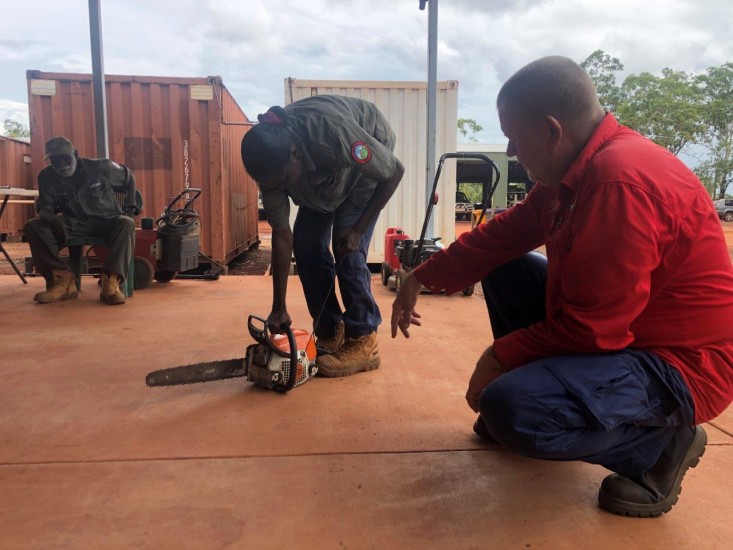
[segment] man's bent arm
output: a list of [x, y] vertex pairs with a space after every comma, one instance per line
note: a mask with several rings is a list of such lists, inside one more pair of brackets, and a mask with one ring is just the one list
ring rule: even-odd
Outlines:
[[54, 197], [48, 192], [47, 184], [39, 174], [38, 182], [39, 196], [36, 203], [36, 210], [38, 211], [40, 219], [45, 222], [51, 222], [56, 217], [55, 208], [56, 205]]
[[293, 235], [290, 226], [282, 229], [273, 229], [272, 234], [272, 240], [271, 265], [273, 280], [273, 296], [272, 307], [273, 311], [285, 311], [286, 307], [286, 298], [287, 286], [293, 247]]
[[135, 177], [133, 172], [128, 168], [128, 176], [127, 180], [125, 184], [125, 193], [126, 195], [125, 206], [131, 205], [136, 206], [136, 182]]

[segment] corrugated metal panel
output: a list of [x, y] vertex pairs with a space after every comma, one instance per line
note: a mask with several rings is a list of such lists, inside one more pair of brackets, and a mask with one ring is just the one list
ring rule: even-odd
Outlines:
[[[201, 217], [201, 251], [219, 263], [225, 263], [257, 241], [257, 201], [241, 201], [241, 195], [256, 195], [255, 185], [244, 173], [239, 156], [231, 154], [233, 143], [243, 135], [247, 127], [226, 122], [246, 123], [247, 119], [218, 77], [200, 78], [180, 78], [106, 75], [109, 157], [132, 168], [144, 201], [144, 216], [157, 218], [172, 198], [185, 188], [198, 187], [204, 192], [194, 205]], [[43, 168], [43, 144], [50, 136], [63, 135], [72, 140], [82, 156], [96, 157], [96, 148], [91, 75], [27, 71], [34, 174]], [[51, 96], [35, 94], [33, 82], [38, 80], [55, 81], [55, 94]]]
[[[373, 102], [388, 119], [397, 137], [395, 153], [405, 166], [405, 174], [400, 185], [378, 219], [368, 257], [369, 263], [381, 263], [384, 259], [384, 236], [388, 227], [400, 226], [413, 238], [418, 238], [424, 221], [427, 202], [426, 181], [427, 113], [427, 82], [381, 81], [341, 81], [303, 80], [288, 78], [285, 82], [285, 97], [286, 103], [314, 95], [339, 95], [364, 99]], [[458, 82], [454, 81], [437, 82], [436, 168], [439, 157], [444, 153], [456, 151]], [[433, 211], [434, 229], [434, 236], [440, 236], [446, 245], [455, 240], [455, 161], [449, 160], [443, 167], [438, 189], [439, 203]]]
[[233, 258], [253, 244], [252, 236], [258, 233], [257, 201], [258, 193], [255, 183], [246, 172], [242, 163], [240, 149], [243, 136], [252, 126], [234, 99], [221, 84], [220, 105], [223, 113], [222, 130], [222, 144], [221, 149], [223, 170], [222, 174], [223, 184], [230, 198], [228, 211], [223, 212], [226, 221], [224, 225], [228, 230], [226, 237], [228, 258]]
[[[31, 147], [29, 143], [4, 136], [0, 136], [0, 185], [29, 189], [33, 188], [32, 168], [30, 162]], [[22, 234], [25, 222], [33, 216], [34, 209], [32, 205], [14, 204], [7, 204], [0, 222], [0, 234], [15, 235]], [[23, 199], [20, 197], [11, 197], [11, 200]]]

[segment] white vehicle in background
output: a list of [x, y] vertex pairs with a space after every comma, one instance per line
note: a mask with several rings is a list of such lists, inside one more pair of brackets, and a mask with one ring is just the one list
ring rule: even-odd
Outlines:
[[716, 209], [720, 219], [729, 222], [733, 222], [733, 199], [729, 198], [723, 198], [716, 201], [715, 202]]
[[473, 209], [473, 203], [471, 203], [463, 192], [457, 190], [456, 194], [455, 217], [459, 220], [470, 220], [472, 215]]

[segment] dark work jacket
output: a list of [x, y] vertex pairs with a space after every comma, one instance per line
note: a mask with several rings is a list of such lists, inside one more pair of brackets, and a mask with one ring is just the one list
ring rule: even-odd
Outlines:
[[129, 181], [133, 176], [131, 170], [108, 159], [89, 159], [80, 157], [75, 173], [67, 178], [60, 177], [50, 165], [39, 172], [38, 181], [39, 197], [35, 207], [43, 219], [48, 219], [59, 211], [63, 216], [64, 222], [68, 230], [73, 234], [75, 228], [85, 226], [89, 218], [111, 218], [124, 214], [115, 198], [114, 192], [126, 192]]
[[264, 208], [267, 213], [268, 220], [273, 229], [282, 229], [289, 226], [290, 197], [295, 204], [321, 213], [334, 212], [345, 200], [350, 199], [358, 206], [365, 206], [371, 197], [378, 183], [388, 180], [394, 175], [398, 160], [393, 153], [396, 137], [386, 118], [373, 103], [356, 98], [327, 95], [304, 98], [286, 106], [287, 124], [296, 146], [302, 155], [303, 173], [302, 180], [284, 190], [261, 187]]

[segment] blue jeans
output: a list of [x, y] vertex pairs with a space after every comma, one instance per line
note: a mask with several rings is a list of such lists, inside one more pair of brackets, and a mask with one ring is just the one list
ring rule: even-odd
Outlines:
[[[337, 324], [343, 319], [347, 337], [354, 338], [375, 332], [381, 322], [380, 311], [371, 292], [371, 275], [367, 263], [367, 253], [376, 221], [372, 221], [362, 237], [359, 250], [346, 255], [332, 254], [329, 248], [333, 239], [343, 230], [354, 225], [363, 212], [366, 201], [359, 205], [347, 198], [333, 213], [319, 213], [301, 206], [296, 217], [293, 230], [293, 247], [298, 272], [303, 288], [309, 312], [314, 321], [314, 333], [321, 338], [333, 336]], [[334, 282], [336, 275], [343, 305], [343, 311], [336, 295]]]
[[[624, 476], [632, 477], [647, 471], [655, 464], [677, 428], [694, 424], [694, 404], [688, 388], [677, 370], [654, 354], [630, 348], [613, 353], [554, 356], [531, 362], [501, 376], [484, 389], [479, 402], [481, 417], [492, 436], [513, 451], [529, 457], [553, 460], [577, 460], [601, 465]], [[530, 253], [493, 271], [482, 283], [495, 339], [544, 319], [544, 298], [546, 275], [546, 259], [540, 254]]]

